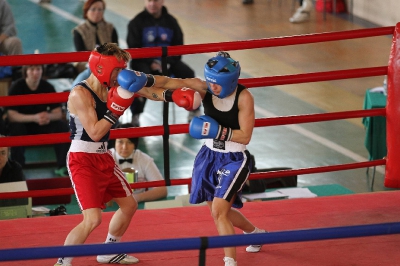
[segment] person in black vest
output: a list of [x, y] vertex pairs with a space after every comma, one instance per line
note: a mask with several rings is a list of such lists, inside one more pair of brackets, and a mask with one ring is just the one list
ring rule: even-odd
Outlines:
[[[83, 16], [84, 22], [76, 26], [72, 31], [74, 44], [76, 51], [92, 51], [95, 47], [105, 43], [116, 43], [118, 46], [118, 34], [116, 29], [113, 24], [104, 19], [104, 13], [106, 8], [106, 4], [104, 0], [86, 0], [83, 6]], [[73, 86], [85, 79], [89, 77], [91, 73], [90, 69], [86, 67], [86, 63], [82, 62], [77, 65], [77, 70], [80, 72], [74, 80], [72, 84]]]

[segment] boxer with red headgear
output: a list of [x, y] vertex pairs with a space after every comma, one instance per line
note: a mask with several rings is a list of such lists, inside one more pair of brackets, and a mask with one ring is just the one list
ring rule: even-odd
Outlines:
[[[106, 243], [119, 242], [127, 228], [137, 208], [137, 203], [134, 199], [129, 185], [126, 181], [122, 172], [107, 149], [107, 145], [111, 127], [131, 104], [133, 100], [133, 93], [119, 87], [117, 79], [118, 73], [125, 68], [127, 63], [131, 58], [129, 53], [120, 48], [115, 44], [109, 43], [97, 47], [92, 53], [89, 59], [89, 65], [92, 72], [89, 78], [79, 83], [72, 89], [67, 103], [70, 116], [71, 145], [67, 158], [67, 165], [70, 178], [74, 188], [77, 199], [83, 215], [83, 220], [70, 232], [65, 241], [65, 245], [72, 245], [83, 244], [92, 231], [101, 223], [101, 214], [106, 202], [112, 199], [119, 205], [120, 209], [116, 211], [110, 223]], [[96, 260], [101, 263], [130, 264], [139, 262], [137, 258], [125, 254], [99, 255]], [[59, 258], [56, 265], [71, 265], [72, 257]]]
[[[127, 62], [121, 58], [120, 59], [114, 56], [100, 54], [98, 51], [92, 51], [91, 55], [90, 55], [88, 63], [89, 63], [89, 67], [93, 74], [95, 75], [102, 85], [107, 85], [105, 86], [110, 87], [115, 84], [110, 84], [111, 73], [115, 68], [119, 68], [123, 69], [127, 67]], [[101, 46], [98, 48], [96, 48], [101, 50]]]
[[[129, 185], [120, 169], [107, 149], [107, 145], [111, 127], [131, 104], [136, 93], [142, 96], [158, 101], [164, 101], [164, 89], [155, 87], [155, 77], [136, 71], [125, 70], [126, 64], [131, 58], [130, 54], [113, 43], [108, 43], [97, 47], [91, 54], [89, 60], [89, 66], [92, 72], [89, 78], [79, 83], [72, 89], [67, 103], [70, 116], [71, 145], [68, 154], [67, 166], [79, 205], [83, 214], [83, 220], [70, 232], [65, 241], [65, 245], [83, 244], [91, 233], [101, 222], [101, 210], [105, 207], [105, 203], [113, 199], [119, 206], [110, 223], [106, 243], [119, 242], [126, 230], [137, 208], [137, 203], [133, 196]], [[138, 263], [138, 259], [127, 254], [97, 255], [97, 261], [101, 263], [126, 264]], [[174, 99], [186, 108], [194, 105], [189, 102], [194, 99], [197, 92], [189, 89], [177, 94]], [[71, 265], [72, 257], [59, 258], [57, 265]], [[185, 92], [193, 96], [183, 99]]]

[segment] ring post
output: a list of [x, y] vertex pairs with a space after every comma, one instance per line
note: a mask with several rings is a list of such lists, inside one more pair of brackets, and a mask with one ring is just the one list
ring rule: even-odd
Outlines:
[[384, 185], [389, 188], [400, 188], [400, 165], [398, 161], [400, 158], [400, 110], [399, 106], [400, 100], [400, 23], [397, 23], [394, 31], [388, 67], [388, 78], [387, 83], [388, 87], [387, 92], [386, 118], [387, 122], [387, 154], [386, 169]]

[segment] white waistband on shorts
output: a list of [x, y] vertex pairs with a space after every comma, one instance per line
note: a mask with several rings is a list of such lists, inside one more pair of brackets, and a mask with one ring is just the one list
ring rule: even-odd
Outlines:
[[107, 147], [108, 143], [106, 142], [91, 142], [80, 140], [72, 140], [71, 143], [69, 151], [72, 152], [77, 152], [96, 153], [106, 153], [107, 151]]
[[226, 141], [224, 142], [225, 146], [225, 149], [221, 149], [214, 147], [214, 139], [206, 139], [205, 141], [205, 145], [209, 148], [214, 151], [226, 153], [231, 152], [241, 152], [245, 150], [246, 150], [246, 145], [239, 143], [230, 141]]

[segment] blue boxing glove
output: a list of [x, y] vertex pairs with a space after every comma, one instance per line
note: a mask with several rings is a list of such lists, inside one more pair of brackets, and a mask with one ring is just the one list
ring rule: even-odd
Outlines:
[[119, 85], [123, 88], [129, 91], [134, 93], [140, 90], [144, 87], [150, 87], [154, 85], [155, 81], [153, 75], [146, 75], [146, 74], [142, 72], [123, 69], [118, 75], [117, 80]]
[[189, 126], [189, 134], [193, 137], [197, 139], [205, 139], [205, 138], [222, 140], [223, 141], [227, 141], [231, 140], [232, 136], [232, 129], [230, 128], [221, 126], [216, 120], [209, 116], [203, 115], [204, 116], [194, 117]]

